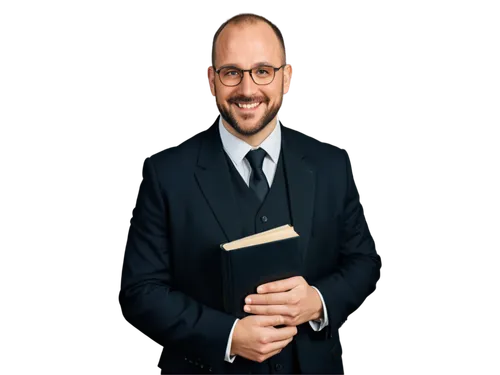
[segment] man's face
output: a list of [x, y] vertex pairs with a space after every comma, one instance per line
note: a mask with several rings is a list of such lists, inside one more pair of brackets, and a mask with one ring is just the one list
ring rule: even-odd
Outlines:
[[[238, 133], [245, 136], [255, 135], [275, 119], [282, 102], [283, 94], [288, 92], [291, 75], [291, 66], [288, 65], [276, 72], [274, 80], [269, 85], [258, 85], [253, 81], [248, 72], [244, 73], [241, 83], [233, 87], [224, 86], [211, 66], [208, 72], [211, 90], [216, 99], [217, 106], [224, 120]], [[278, 67], [284, 64], [281, 47], [278, 39], [270, 26], [263, 22], [259, 22], [252, 24], [228, 25], [219, 35], [216, 45], [215, 69], [227, 66], [232, 66], [242, 69], [250, 69], [262, 64]], [[250, 105], [255, 108], [242, 108], [241, 104]]]

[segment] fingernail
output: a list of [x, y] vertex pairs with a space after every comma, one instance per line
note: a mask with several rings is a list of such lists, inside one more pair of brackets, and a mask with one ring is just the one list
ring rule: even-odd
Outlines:
[[245, 301], [246, 303], [250, 304], [251, 302], [251, 298], [246, 298]]
[[250, 312], [251, 310], [252, 309], [248, 306], [245, 306], [244, 309], [246, 312]]

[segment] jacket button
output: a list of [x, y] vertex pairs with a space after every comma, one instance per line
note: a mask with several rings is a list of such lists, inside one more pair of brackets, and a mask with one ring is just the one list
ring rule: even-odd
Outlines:
[[276, 372], [277, 371], [281, 371], [283, 369], [283, 365], [278, 363], [278, 364], [275, 365]]
[[261, 217], [261, 221], [264, 223], [268, 221], [268, 217], [264, 215], [264, 216]]

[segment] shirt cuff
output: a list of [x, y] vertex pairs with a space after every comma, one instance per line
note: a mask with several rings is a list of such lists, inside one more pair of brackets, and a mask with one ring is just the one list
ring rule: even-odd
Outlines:
[[323, 311], [323, 318], [321, 318], [317, 320], [313, 320], [309, 321], [309, 323], [311, 327], [314, 331], [320, 331], [329, 324], [327, 310], [326, 305], [323, 298], [321, 293], [316, 287], [312, 286], [318, 293], [320, 297], [322, 303]]
[[237, 322], [238, 322], [239, 319], [236, 319], [230, 332], [229, 339], [228, 337], [228, 342], [226, 348], [225, 356], [224, 360], [228, 362], [233, 363], [236, 357], [236, 355], [232, 356], [230, 355], [232, 340], [233, 332]]

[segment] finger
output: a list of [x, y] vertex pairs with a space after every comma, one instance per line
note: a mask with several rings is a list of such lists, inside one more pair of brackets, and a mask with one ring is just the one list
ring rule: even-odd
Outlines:
[[284, 324], [284, 320], [283, 316], [279, 315], [271, 315], [273, 316], [267, 315], [256, 315], [255, 317], [258, 325], [263, 327], [270, 326], [275, 326]]
[[301, 284], [304, 280], [302, 276], [297, 276], [289, 278], [280, 280], [260, 285], [257, 289], [257, 293], [270, 293], [283, 292], [288, 291]]
[[272, 352], [268, 353], [264, 355], [260, 354], [257, 354], [256, 359], [254, 359], [258, 362], [262, 362], [278, 354], [283, 350], [281, 349], [279, 349]]
[[266, 359], [272, 356], [273, 355], [278, 353], [292, 341], [292, 337], [284, 340], [272, 342], [268, 344], [265, 344], [259, 351], [258, 349], [259, 354], [266, 357]]
[[274, 328], [273, 330], [269, 330], [270, 332], [264, 336], [264, 343], [278, 342], [289, 339], [293, 338], [297, 333], [297, 328], [293, 326], [284, 326], [286, 327], [278, 328]]
[[252, 314], [259, 315], [272, 315], [295, 316], [298, 311], [297, 306], [281, 305], [244, 305], [244, 311]]
[[264, 294], [257, 295], [253, 294], [246, 297], [245, 302], [246, 304], [257, 305], [278, 305], [295, 304], [298, 302], [296, 296], [294, 292], [289, 291], [289, 292], [272, 293]]

